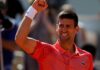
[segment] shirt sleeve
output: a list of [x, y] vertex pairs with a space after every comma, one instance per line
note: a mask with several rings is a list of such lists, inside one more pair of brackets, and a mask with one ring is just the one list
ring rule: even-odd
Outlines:
[[32, 56], [30, 57], [37, 59], [35, 60], [39, 60], [44, 57], [45, 57], [45, 53], [46, 55], [45, 51], [49, 51], [48, 47], [50, 47], [49, 44], [48, 44], [44, 42], [37, 41], [37, 45], [36, 45], [34, 53], [28, 55]]

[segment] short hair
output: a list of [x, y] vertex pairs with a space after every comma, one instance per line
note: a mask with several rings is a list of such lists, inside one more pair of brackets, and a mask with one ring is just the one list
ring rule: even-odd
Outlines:
[[74, 11], [70, 10], [66, 11], [68, 10], [65, 10], [61, 11], [58, 15], [57, 21], [60, 19], [68, 18], [69, 19], [73, 19], [75, 22], [75, 26], [74, 24], [75, 27], [78, 26], [78, 17], [76, 13]]

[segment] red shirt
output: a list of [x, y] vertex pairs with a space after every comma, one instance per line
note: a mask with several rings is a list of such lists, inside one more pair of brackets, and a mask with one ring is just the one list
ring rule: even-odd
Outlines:
[[93, 70], [93, 68], [92, 55], [89, 53], [79, 48], [75, 45], [75, 52], [76, 53], [72, 54], [66, 51], [62, 48], [60, 47], [59, 42], [57, 42], [53, 45], [48, 44], [43, 42], [39, 42], [38, 40], [37, 45], [38, 46], [36, 46], [34, 54], [31, 54], [31, 56], [37, 60], [39, 64], [40, 68], [38, 69], [43, 70]]

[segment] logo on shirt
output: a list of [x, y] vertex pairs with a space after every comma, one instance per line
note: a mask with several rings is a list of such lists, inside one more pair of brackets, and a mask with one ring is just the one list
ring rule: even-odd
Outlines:
[[85, 62], [83, 61], [80, 63], [83, 65], [85, 65]]

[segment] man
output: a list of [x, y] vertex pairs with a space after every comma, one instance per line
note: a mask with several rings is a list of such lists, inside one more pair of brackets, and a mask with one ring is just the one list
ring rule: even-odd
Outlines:
[[53, 45], [42, 42], [41, 42], [38, 40], [33, 39], [29, 37], [28, 36], [30, 29], [30, 27], [32, 20], [38, 12], [40, 12], [46, 9], [47, 8], [47, 4], [45, 0], [35, 0], [31, 7], [30, 7], [25, 15], [25, 16], [22, 21], [22, 24], [20, 26], [16, 35], [16, 43], [27, 53], [33, 58], [34, 58], [38, 61], [39, 65], [39, 69], [42, 70], [93, 70], [93, 67], [92, 58], [91, 54], [87, 52], [82, 50], [75, 45], [74, 40], [75, 36], [77, 33], [79, 29], [78, 24], [78, 18], [76, 14], [72, 11], [65, 11], [61, 12], [58, 16], [58, 23], [57, 28], [56, 30], [58, 35], [58, 39], [56, 43]]

